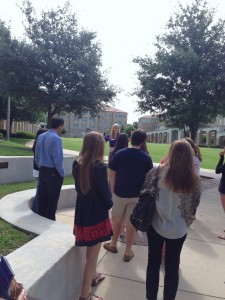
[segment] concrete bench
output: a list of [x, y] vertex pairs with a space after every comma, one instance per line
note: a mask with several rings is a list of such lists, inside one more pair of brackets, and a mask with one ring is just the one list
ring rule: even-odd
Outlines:
[[[33, 156], [0, 156], [0, 163], [4, 165], [5, 163], [8, 166], [4, 168], [0, 168], [0, 184], [18, 182], [30, 181], [34, 180], [33, 175]], [[64, 161], [65, 175], [71, 175], [72, 173], [72, 166], [75, 159], [75, 155], [73, 154], [64, 154]]]
[[[52, 221], [42, 217], [32, 212], [30, 208], [32, 204], [32, 199], [36, 193], [34, 189], [7, 195], [0, 200], [0, 217], [15, 226], [23, 230], [37, 234], [38, 236], [28, 243], [6, 256], [16, 275], [17, 281], [22, 282], [28, 292], [28, 300], [74, 300], [78, 293], [82, 283], [83, 270], [85, 263], [85, 248], [81, 247], [75, 247], [74, 243], [75, 241], [71, 226]], [[58, 208], [75, 207], [76, 192], [73, 185], [63, 186], [60, 196]]]

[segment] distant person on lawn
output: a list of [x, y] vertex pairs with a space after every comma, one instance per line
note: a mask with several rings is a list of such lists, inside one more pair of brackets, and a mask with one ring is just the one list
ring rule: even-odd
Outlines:
[[118, 253], [117, 245], [117, 241], [124, 223], [127, 223], [126, 232], [126, 247], [123, 259], [125, 262], [129, 262], [134, 257], [134, 253], [131, 249], [134, 241], [135, 229], [130, 222], [130, 216], [138, 200], [138, 198], [142, 185], [149, 170], [153, 168], [152, 160], [150, 156], [140, 149], [141, 145], [146, 141], [146, 133], [141, 129], [137, 129], [132, 133], [131, 140], [131, 147], [117, 151], [109, 164], [109, 175], [110, 183], [113, 194], [112, 222], [113, 224], [113, 236], [111, 242], [104, 244], [104, 248], [109, 251], [114, 253]]
[[38, 188], [39, 202], [38, 214], [51, 220], [55, 220], [55, 215], [62, 185], [65, 174], [64, 170], [63, 157], [63, 151], [61, 138], [59, 136], [63, 129], [64, 123], [63, 118], [53, 117], [51, 121], [51, 128], [45, 133], [41, 134], [38, 138], [36, 143], [35, 154], [35, 161], [39, 169], [39, 184]]

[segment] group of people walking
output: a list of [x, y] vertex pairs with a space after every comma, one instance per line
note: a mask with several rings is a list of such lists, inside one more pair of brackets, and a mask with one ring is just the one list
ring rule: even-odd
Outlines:
[[[75, 160], [72, 169], [77, 195], [73, 233], [75, 237], [75, 245], [80, 246], [86, 246], [86, 261], [83, 278], [80, 300], [102, 300], [102, 298], [90, 293], [91, 287], [97, 285], [105, 279], [104, 275], [97, 272], [97, 260], [102, 243], [106, 250], [115, 254], [119, 251], [117, 245], [121, 231], [126, 228], [125, 250], [122, 257], [123, 261], [127, 263], [133, 259], [135, 254], [132, 248], [136, 231], [130, 221], [130, 216], [138, 200], [139, 195], [142, 189], [147, 189], [157, 177], [158, 194], [155, 200], [156, 208], [151, 226], [147, 229], [148, 247], [148, 261], [146, 273], [146, 299], [151, 300], [156, 300], [158, 291], [160, 266], [164, 249], [165, 257], [164, 300], [171, 300], [175, 299], [178, 287], [180, 255], [187, 233], [188, 228], [195, 218], [195, 213], [200, 201], [201, 191], [201, 184], [199, 175], [201, 156], [198, 146], [190, 139], [181, 139], [172, 143], [167, 157], [163, 159], [158, 168], [153, 168], [153, 163], [146, 146], [146, 134], [142, 129], [137, 129], [132, 133], [130, 141], [132, 146], [128, 147], [128, 136], [120, 132], [119, 124], [115, 124], [112, 128], [111, 134], [105, 137], [100, 133], [93, 131], [88, 133], [84, 136], [83, 143], [79, 158]], [[37, 210], [39, 214], [55, 221], [55, 213], [64, 175], [61, 139], [57, 136], [63, 129], [63, 119], [53, 117], [51, 129], [39, 136], [36, 142], [35, 153], [35, 161], [39, 169], [39, 177], [38, 190], [39, 206]], [[225, 210], [225, 168], [223, 164], [225, 150], [220, 155], [220, 161], [216, 169], [217, 174], [222, 172], [222, 178], [220, 187], [221, 199]], [[110, 152], [108, 166], [104, 162], [105, 142], [110, 142]]]

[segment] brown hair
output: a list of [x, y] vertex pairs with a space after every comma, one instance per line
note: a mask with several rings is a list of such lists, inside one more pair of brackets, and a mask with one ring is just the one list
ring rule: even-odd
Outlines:
[[82, 148], [80, 154], [78, 161], [80, 165], [79, 179], [80, 183], [80, 187], [83, 194], [87, 194], [88, 192], [91, 188], [91, 174], [94, 166], [97, 160], [103, 161], [105, 142], [103, 137], [102, 134], [94, 131], [88, 133], [84, 136]]
[[185, 194], [189, 194], [193, 192], [197, 189], [200, 184], [199, 178], [194, 169], [193, 150], [190, 145], [184, 138], [180, 140], [174, 141], [171, 145], [168, 156], [168, 160], [166, 164], [168, 166], [168, 170], [165, 176], [165, 185], [175, 193]]
[[40, 128], [37, 132], [35, 138], [32, 149], [33, 152], [35, 152], [35, 149], [37, 141], [38, 136], [42, 134], [43, 133], [47, 132], [47, 129], [45, 128]]
[[148, 154], [149, 154], [149, 151], [148, 150], [146, 141], [142, 143], [140, 147], [141, 150]]
[[113, 151], [112, 150], [112, 154], [113, 156], [116, 152], [120, 150], [128, 147], [129, 140], [128, 139], [128, 135], [125, 133], [120, 133], [117, 138], [115, 147]]
[[188, 138], [184, 138], [191, 146], [194, 151], [195, 156], [197, 156], [200, 161], [201, 162], [202, 162], [202, 158], [199, 146], [190, 138], [186, 137]]

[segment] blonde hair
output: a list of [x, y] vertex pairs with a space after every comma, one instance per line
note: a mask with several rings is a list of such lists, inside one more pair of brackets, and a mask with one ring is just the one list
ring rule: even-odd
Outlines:
[[97, 160], [103, 161], [105, 142], [103, 137], [102, 134], [101, 134], [97, 132], [93, 131], [88, 133], [84, 136], [83, 143], [78, 162], [80, 165], [79, 179], [80, 183], [80, 187], [83, 194], [87, 194], [90, 191], [91, 187], [91, 177], [94, 166]]
[[200, 185], [200, 181], [198, 176], [195, 171], [194, 166], [194, 162], [193, 158], [194, 152], [190, 144], [186, 140], [182, 139], [180, 140], [174, 141], [171, 145], [168, 156], [168, 160], [165, 164], [168, 166], [168, 170], [165, 176], [164, 182], [167, 187], [176, 193], [185, 194], [189, 194], [195, 191]]
[[[115, 123], [117, 124], [113, 124], [112, 129], [111, 127], [110, 138], [112, 139], [116, 139], [117, 137], [120, 133], [120, 128], [119, 124]], [[118, 131], [117, 135], [115, 135], [115, 131], [114, 133], [115, 127], [119, 127], [119, 131]]]

